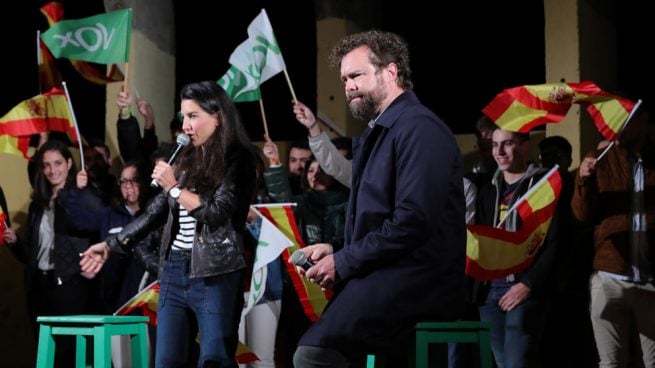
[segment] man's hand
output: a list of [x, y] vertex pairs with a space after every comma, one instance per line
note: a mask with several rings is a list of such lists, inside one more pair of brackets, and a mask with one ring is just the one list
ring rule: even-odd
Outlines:
[[96, 274], [101, 270], [109, 255], [109, 248], [106, 242], [103, 242], [92, 245], [86, 251], [80, 254], [81, 258], [80, 263], [81, 269], [83, 273], [82, 276], [85, 276], [84, 273], [89, 274], [89, 273]]
[[268, 158], [271, 163], [275, 163], [273, 162], [279, 163], [279, 154], [277, 145], [266, 135], [264, 138], [265, 138], [265, 142], [262, 151], [267, 158]]
[[502, 310], [507, 312], [514, 309], [528, 298], [530, 294], [530, 288], [524, 284], [519, 282], [511, 287], [500, 300], [498, 304]]
[[314, 265], [306, 271], [300, 267], [296, 266], [296, 269], [298, 273], [305, 276], [310, 282], [315, 283], [324, 289], [327, 289], [333, 287], [336, 280], [336, 270], [332, 253], [333, 253], [332, 245], [327, 243], [318, 243], [313, 245], [305, 247], [301, 249], [309, 259], [313, 261]]
[[299, 101], [292, 101], [293, 105], [293, 111], [296, 117], [297, 121], [304, 125], [308, 129], [310, 137], [314, 137], [320, 135], [321, 131], [317, 123], [315, 116], [311, 110], [305, 105]]

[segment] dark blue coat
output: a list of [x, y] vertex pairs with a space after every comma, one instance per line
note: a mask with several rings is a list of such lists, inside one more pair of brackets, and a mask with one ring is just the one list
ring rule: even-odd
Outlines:
[[408, 345], [415, 322], [454, 319], [463, 302], [466, 233], [465, 226], [465, 205], [460, 152], [451, 131], [438, 117], [421, 104], [412, 91], [407, 91], [396, 99], [377, 120], [373, 128], [368, 128], [354, 142], [353, 178], [347, 217], [344, 248], [333, 254], [339, 281], [335, 288], [335, 294], [318, 322], [309, 329], [298, 345], [331, 347], [348, 355], [397, 348]]

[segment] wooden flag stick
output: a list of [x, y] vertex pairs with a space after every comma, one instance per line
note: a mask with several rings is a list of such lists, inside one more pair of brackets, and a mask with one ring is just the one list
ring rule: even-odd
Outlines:
[[72, 119], [73, 119], [73, 123], [77, 137], [80, 154], [80, 158], [81, 170], [85, 170], [84, 153], [82, 145], [82, 137], [80, 133], [76, 119], [71, 100], [67, 87], [65, 80], [62, 83], [66, 96]]
[[129, 91], [128, 86], [129, 88], [128, 81], [129, 63], [130, 62], [126, 62], [125, 65], [124, 76], [123, 91], [124, 92]]
[[294, 90], [287, 71], [286, 69], [287, 68], [283, 69], [284, 74], [290, 89], [294, 102], [296, 102], [298, 101]]
[[267, 122], [264, 109], [263, 100], [260, 96], [259, 102], [262, 119], [264, 130], [265, 135], [270, 139], [267, 124]]

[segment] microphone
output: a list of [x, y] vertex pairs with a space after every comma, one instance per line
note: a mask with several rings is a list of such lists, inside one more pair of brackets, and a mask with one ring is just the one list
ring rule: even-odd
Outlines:
[[306, 271], [307, 270], [311, 267], [315, 265], [315, 264], [312, 260], [307, 257], [305, 253], [300, 250], [296, 250], [291, 256], [291, 263], [302, 268]]
[[[177, 155], [182, 148], [186, 146], [190, 143], [190, 139], [188, 135], [187, 135], [183, 133], [177, 136], [176, 142], [177, 146], [173, 153], [171, 155], [167, 162], [170, 165], [175, 159]], [[160, 187], [159, 186], [158, 182], [154, 179], [153, 179], [150, 184], [151, 187], [154, 188]]]

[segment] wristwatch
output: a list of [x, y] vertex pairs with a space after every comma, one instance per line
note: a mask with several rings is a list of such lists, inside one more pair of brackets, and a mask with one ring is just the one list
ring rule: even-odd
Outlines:
[[176, 185], [170, 189], [168, 193], [170, 196], [172, 198], [176, 200], [180, 197], [181, 193], [181, 189]]

